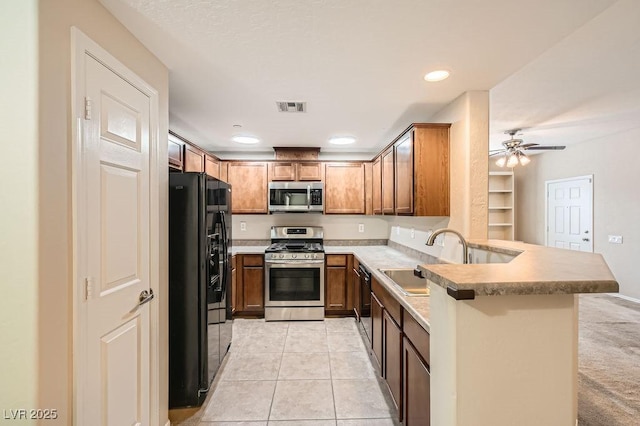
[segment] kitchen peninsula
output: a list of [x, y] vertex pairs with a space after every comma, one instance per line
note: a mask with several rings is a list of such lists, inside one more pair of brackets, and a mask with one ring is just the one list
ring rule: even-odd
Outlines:
[[504, 253], [515, 257], [507, 263], [461, 265], [457, 264], [422, 265], [418, 267], [429, 281], [430, 288], [431, 380], [431, 425], [577, 425], [578, 315], [578, 293], [618, 292], [618, 285], [601, 255], [506, 241], [469, 241], [469, 247], [486, 251]]

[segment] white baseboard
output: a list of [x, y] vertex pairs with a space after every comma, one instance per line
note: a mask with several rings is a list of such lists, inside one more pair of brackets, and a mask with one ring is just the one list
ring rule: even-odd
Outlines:
[[612, 293], [611, 295], [622, 299], [630, 301], [636, 303], [640, 304], [640, 299], [633, 298], [628, 296], [622, 295], [618, 293]]

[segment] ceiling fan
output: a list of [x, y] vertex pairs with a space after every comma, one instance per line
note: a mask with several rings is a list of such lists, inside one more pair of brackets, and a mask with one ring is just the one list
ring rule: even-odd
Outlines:
[[505, 134], [509, 134], [511, 139], [502, 142], [503, 148], [489, 151], [489, 157], [500, 156], [496, 162], [499, 167], [514, 167], [518, 164], [523, 165], [529, 164], [530, 160], [524, 151], [539, 150], [562, 150], [566, 147], [562, 145], [552, 145], [544, 146], [534, 143], [529, 143], [523, 144], [523, 140], [514, 138], [514, 136], [522, 129], [514, 129], [512, 130], [505, 131]]

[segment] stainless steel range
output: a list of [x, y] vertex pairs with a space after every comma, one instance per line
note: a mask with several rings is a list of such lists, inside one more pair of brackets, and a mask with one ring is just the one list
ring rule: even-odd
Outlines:
[[271, 246], [265, 250], [265, 321], [292, 320], [324, 320], [324, 266], [323, 231], [321, 227], [293, 227], [273, 226], [271, 230]]

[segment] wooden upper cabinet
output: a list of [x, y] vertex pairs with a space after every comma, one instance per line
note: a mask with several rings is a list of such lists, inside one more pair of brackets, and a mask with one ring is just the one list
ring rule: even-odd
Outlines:
[[373, 209], [372, 207], [373, 214], [382, 214], [382, 200], [381, 196], [382, 186], [382, 181], [381, 156], [379, 156], [373, 161], [372, 168], [372, 201]]
[[269, 164], [269, 181], [294, 181], [296, 178], [296, 163], [288, 162], [273, 162]]
[[220, 179], [220, 165], [218, 160], [213, 157], [206, 155], [205, 158], [205, 170], [206, 174], [210, 176], [215, 178]]
[[365, 193], [364, 189], [365, 171], [364, 163], [325, 163], [325, 214], [365, 214]]
[[301, 162], [296, 164], [296, 179], [300, 181], [323, 181], [323, 163], [319, 162]]
[[269, 164], [269, 181], [323, 181], [322, 171], [323, 171], [321, 162], [273, 162]]
[[168, 142], [168, 158], [169, 166], [175, 169], [182, 170], [184, 166], [184, 143], [176, 139], [169, 137]]
[[413, 135], [413, 130], [410, 130], [397, 141], [394, 145], [395, 192], [395, 214], [413, 214], [414, 210], [414, 190]]
[[185, 155], [184, 172], [204, 172], [205, 162], [205, 153], [197, 148], [194, 147], [188, 144], [185, 144]]
[[415, 126], [413, 134], [413, 168], [414, 172], [413, 192], [414, 216], [450, 216], [450, 175], [449, 132], [450, 124], [420, 124]]
[[228, 162], [227, 182], [232, 185], [232, 213], [268, 213], [267, 195], [268, 179], [268, 165], [264, 162]]
[[395, 214], [394, 205], [394, 193], [395, 189], [394, 184], [394, 152], [393, 147], [391, 147], [381, 155], [381, 179], [382, 183], [381, 187], [382, 209], [383, 214]]
[[225, 182], [228, 182], [228, 161], [219, 161], [220, 176], [219, 179]]

